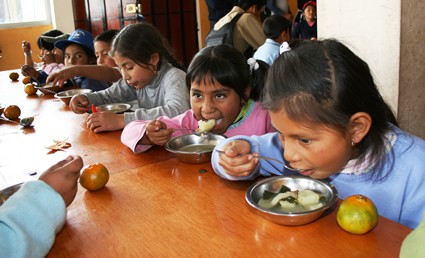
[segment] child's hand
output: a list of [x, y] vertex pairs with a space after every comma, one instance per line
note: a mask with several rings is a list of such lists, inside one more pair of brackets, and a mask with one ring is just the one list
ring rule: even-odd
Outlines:
[[164, 146], [171, 138], [172, 132], [173, 134], [173, 129], [167, 129], [167, 128], [166, 124], [162, 122], [157, 120], [153, 120], [146, 125], [146, 136], [151, 143], [151, 144], [155, 145]]
[[61, 195], [67, 207], [70, 205], [74, 199], [76, 195], [78, 187], [78, 179], [80, 175], [80, 171], [83, 166], [83, 162], [81, 156], [69, 156], [63, 160], [52, 166], [43, 173], [38, 179], [45, 182], [50, 185], [53, 189]]
[[86, 97], [83, 95], [79, 94], [72, 97], [69, 104], [70, 109], [75, 113], [80, 114], [86, 113], [90, 108], [87, 97]]
[[31, 47], [30, 43], [26, 41], [22, 41], [22, 49], [24, 53], [24, 54], [29, 55], [31, 55]]
[[53, 82], [53, 85], [56, 85], [63, 86], [65, 82], [69, 79], [71, 79], [76, 76], [78, 75], [78, 67], [74, 66], [63, 67], [60, 71], [53, 73], [51, 73], [48, 77], [47, 76], [46, 83]]
[[253, 172], [258, 163], [258, 161], [251, 152], [250, 144], [246, 141], [242, 140], [235, 140], [225, 145], [222, 150], [226, 153], [220, 154], [220, 158], [218, 162], [223, 168], [226, 173], [232, 176], [237, 176], [235, 177], [243, 176], [247, 176]]
[[30, 76], [32, 78], [37, 80], [38, 78], [38, 74], [37, 70], [33, 67], [28, 65], [23, 65], [21, 68], [21, 73], [25, 76]]
[[98, 113], [93, 113], [88, 116], [86, 120], [86, 124], [88, 128], [92, 131], [96, 133], [106, 131], [113, 131], [123, 129], [125, 125], [124, 116], [124, 114], [117, 114], [110, 112], [96, 112]]

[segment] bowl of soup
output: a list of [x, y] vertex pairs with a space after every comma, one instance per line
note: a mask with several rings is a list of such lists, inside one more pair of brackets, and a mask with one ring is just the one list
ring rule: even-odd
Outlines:
[[335, 208], [338, 198], [338, 192], [334, 186], [324, 181], [313, 179], [306, 176], [279, 176], [271, 177], [260, 180], [249, 187], [245, 196], [246, 201], [253, 212], [261, 216], [266, 219], [278, 224], [289, 226], [298, 226], [307, 224], [314, 221], [324, 214], [324, 212], [331, 208]]
[[193, 133], [191, 134], [187, 134], [175, 137], [171, 139], [166, 143], [165, 148], [169, 151], [175, 154], [176, 158], [183, 162], [190, 163], [205, 163], [210, 161], [212, 152], [215, 147], [218, 143], [226, 138], [226, 136], [209, 133]]

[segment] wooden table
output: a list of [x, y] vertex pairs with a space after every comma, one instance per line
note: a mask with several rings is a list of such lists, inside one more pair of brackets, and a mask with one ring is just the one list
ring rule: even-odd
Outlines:
[[[56, 241], [47, 257], [173, 257], [177, 256], [192, 257], [389, 257], [398, 257], [402, 241], [411, 229], [380, 216], [378, 227], [363, 236], [350, 234], [337, 227], [335, 209], [311, 224], [295, 227], [281, 226], [268, 221], [250, 211], [244, 199], [245, 191], [252, 182], [233, 182], [222, 179], [215, 175], [210, 164], [188, 164], [180, 162], [161, 147], [157, 147], [137, 156], [119, 142], [120, 132], [113, 132], [96, 134], [86, 129], [84, 123], [86, 115], [78, 115], [71, 112], [68, 107], [49, 96], [26, 97], [19, 83], [11, 83], [4, 72], [0, 72], [0, 104], [12, 100], [23, 109], [23, 116], [38, 113], [33, 130], [20, 130], [18, 126], [0, 122], [1, 159], [0, 171], [5, 185], [12, 183], [16, 169], [22, 172], [35, 163], [50, 167], [49, 161], [62, 158], [70, 153], [80, 154], [86, 163], [101, 162], [107, 166], [111, 174], [107, 187], [93, 193], [80, 187], [75, 200], [68, 208], [67, 223], [57, 236]], [[48, 154], [45, 148], [52, 140], [67, 138], [73, 146], [64, 152]], [[12, 146], [17, 144], [22, 147], [15, 151]]]

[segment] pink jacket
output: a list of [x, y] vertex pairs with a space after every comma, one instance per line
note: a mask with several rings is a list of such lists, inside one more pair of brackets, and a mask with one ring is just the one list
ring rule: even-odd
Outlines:
[[[253, 102], [246, 116], [236, 123], [230, 126], [224, 135], [228, 137], [239, 135], [245, 135], [249, 136], [254, 135], [262, 135], [270, 132], [274, 132], [268, 112], [262, 108], [259, 102]], [[122, 133], [121, 138], [122, 143], [130, 148], [135, 154], [140, 153], [145, 151], [152, 147], [151, 145], [142, 145], [138, 144], [139, 140], [145, 135], [145, 127], [151, 120], [136, 120], [126, 125]], [[157, 120], [164, 122], [167, 126], [167, 128], [173, 128], [177, 129], [182, 128], [186, 128], [196, 130], [198, 127], [198, 120], [196, 120], [192, 110], [190, 109], [184, 113], [173, 118], [171, 118], [164, 116], [159, 117]], [[175, 131], [172, 136], [173, 137], [181, 135], [188, 132], [180, 131]]]

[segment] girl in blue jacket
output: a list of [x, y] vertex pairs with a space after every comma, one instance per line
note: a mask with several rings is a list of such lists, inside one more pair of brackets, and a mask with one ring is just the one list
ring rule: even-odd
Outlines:
[[256, 155], [270, 156], [281, 160], [297, 170], [300, 174], [316, 179], [327, 179], [336, 187], [342, 199], [354, 194], [362, 194], [369, 197], [376, 205], [380, 215], [412, 228], [417, 226], [425, 209], [425, 145], [425, 141], [399, 129], [395, 116], [380, 94], [375, 84], [368, 65], [342, 44], [334, 40], [306, 41], [294, 49], [283, 53], [270, 68], [265, 87], [263, 105], [269, 112], [273, 125], [278, 132], [256, 137], [234, 137], [220, 143], [216, 149], [225, 151], [225, 155], [214, 151], [212, 161], [215, 172], [222, 177], [232, 180], [249, 180], [260, 176], [283, 175], [294, 173], [274, 161], [259, 161]]

